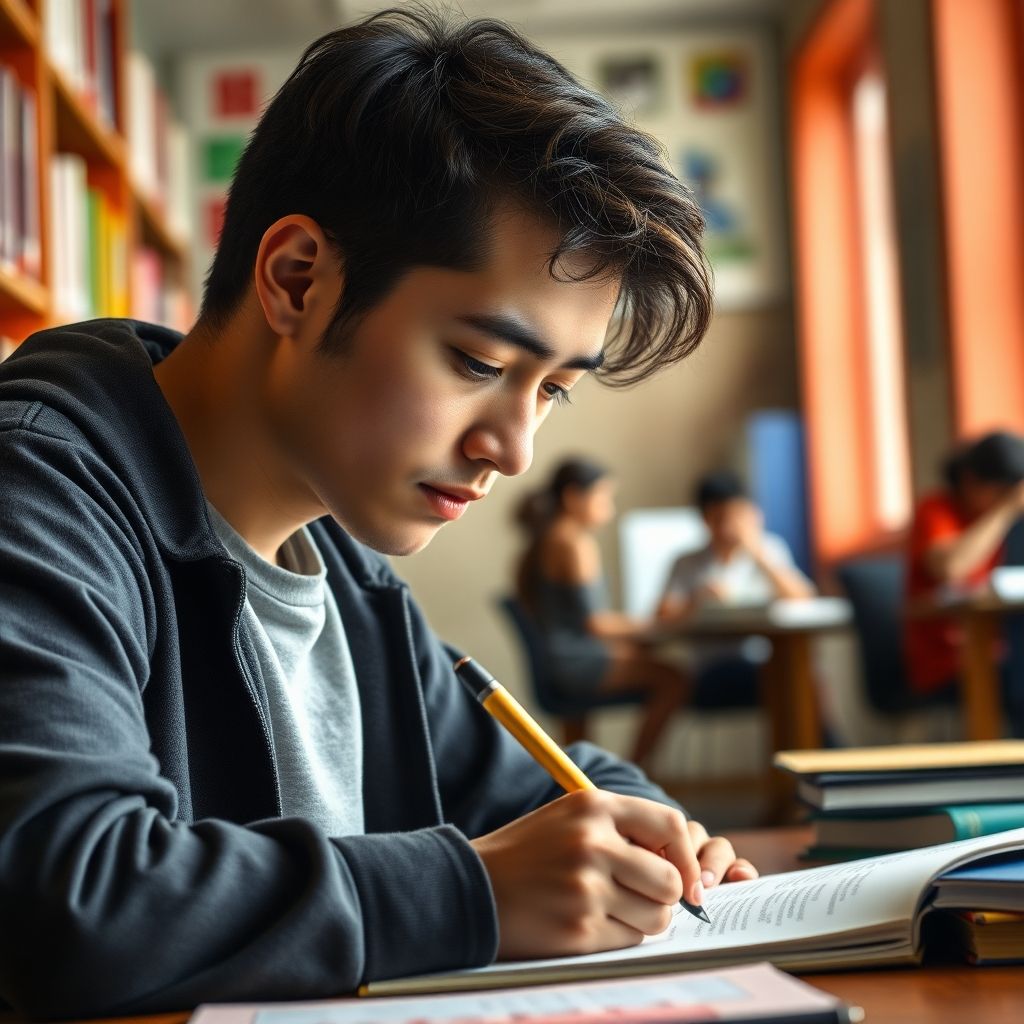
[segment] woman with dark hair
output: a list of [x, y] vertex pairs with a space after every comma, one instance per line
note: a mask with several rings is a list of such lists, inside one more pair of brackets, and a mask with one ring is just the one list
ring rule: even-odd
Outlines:
[[518, 566], [517, 581], [518, 598], [540, 627], [545, 639], [547, 660], [555, 683], [567, 693], [581, 696], [641, 689], [648, 694], [631, 757], [638, 765], [647, 762], [672, 714], [687, 699], [689, 688], [686, 676], [677, 669], [654, 658], [641, 644], [649, 624], [609, 609], [596, 532], [615, 515], [614, 482], [605, 467], [583, 458], [564, 460], [543, 490], [528, 497], [519, 508], [518, 521], [532, 536]]

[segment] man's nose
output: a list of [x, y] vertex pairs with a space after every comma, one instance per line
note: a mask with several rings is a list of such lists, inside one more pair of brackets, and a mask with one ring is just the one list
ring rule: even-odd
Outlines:
[[516, 476], [526, 471], [533, 461], [533, 440], [537, 424], [536, 404], [532, 401], [500, 402], [488, 407], [478, 421], [467, 431], [463, 443], [463, 454], [472, 461], [484, 460], [490, 463], [504, 476]]

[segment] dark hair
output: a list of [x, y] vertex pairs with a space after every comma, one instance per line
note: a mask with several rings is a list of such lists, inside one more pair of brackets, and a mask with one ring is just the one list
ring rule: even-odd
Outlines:
[[[323, 344], [341, 344], [347, 327], [386, 295], [404, 272], [417, 265], [469, 270], [486, 262], [491, 217], [503, 200], [518, 201], [556, 226], [561, 239], [547, 266], [563, 279], [585, 280], [611, 274], [622, 277], [621, 312], [600, 374], [617, 384], [634, 383], [693, 352], [707, 329], [712, 310], [711, 274], [699, 243], [704, 223], [692, 193], [673, 176], [655, 139], [629, 125], [608, 101], [581, 85], [564, 67], [509, 26], [494, 20], [464, 21], [416, 4], [381, 12], [316, 40], [265, 110], [244, 151], [231, 185], [220, 242], [206, 282], [199, 321], [217, 327], [236, 310], [250, 285], [260, 239], [275, 219], [298, 212], [318, 222], [345, 268], [344, 288]], [[563, 260], [578, 253], [588, 257], [588, 271], [569, 276]]]
[[943, 467], [943, 475], [950, 488], [955, 491], [960, 489], [965, 472], [982, 482], [1011, 485], [1024, 480], [1024, 438], [1008, 432], [992, 432], [973, 442], [967, 443], [954, 452], [946, 461]]
[[515, 514], [515, 521], [526, 530], [530, 538], [526, 549], [520, 559], [516, 575], [516, 588], [520, 602], [530, 611], [534, 611], [538, 578], [540, 573], [541, 546], [546, 530], [562, 509], [565, 492], [571, 488], [586, 491], [610, 472], [606, 467], [594, 461], [581, 457], [565, 459], [555, 470], [548, 484], [541, 489], [530, 494], [520, 502]]
[[730, 470], [719, 470], [706, 475], [699, 480], [695, 494], [696, 504], [702, 511], [711, 505], [735, 499], [747, 497], [747, 491], [739, 477]]

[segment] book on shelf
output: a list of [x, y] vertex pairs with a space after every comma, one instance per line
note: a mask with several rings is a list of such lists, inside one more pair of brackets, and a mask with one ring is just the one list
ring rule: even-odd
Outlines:
[[724, 1022], [792, 1022], [796, 1024], [840, 1024], [863, 1020], [863, 1011], [763, 963], [714, 971], [703, 971], [624, 980], [592, 981], [549, 986], [446, 995], [387, 998], [372, 1001], [349, 999], [281, 1004], [202, 1005], [192, 1017], [189, 1024], [364, 1024], [368, 1021], [386, 1021], [392, 1024], [636, 1024]]
[[488, 967], [375, 982], [365, 987], [365, 995], [394, 995], [453, 990], [465, 990], [688, 970], [765, 960], [785, 969], [811, 971], [921, 962], [923, 953], [922, 922], [929, 911], [937, 880], [951, 870], [996, 853], [1024, 853], [1024, 828], [999, 834], [845, 863], [818, 867], [723, 885], [707, 891], [704, 905], [712, 923], [707, 924], [686, 913], [677, 914], [666, 931], [634, 947], [588, 955], [495, 964]]
[[989, 804], [940, 806], [916, 812], [901, 810], [875, 812], [819, 813], [813, 818], [814, 840], [808, 855], [811, 859], [836, 859], [909, 849], [981, 836], [1024, 826], [1024, 803], [997, 803]]
[[39, 211], [37, 103], [34, 91], [25, 87], [10, 68], [0, 62], [0, 268], [39, 279], [41, 271], [40, 262]]
[[128, 316], [127, 226], [125, 214], [114, 205], [105, 192], [88, 185], [86, 162], [76, 154], [57, 153], [51, 161], [51, 276], [55, 309], [60, 317], [78, 320], [99, 316]]
[[774, 765], [797, 776], [797, 794], [804, 802], [820, 811], [861, 810], [906, 807], [929, 807], [968, 803], [1024, 802], [1024, 740], [1007, 740], [982, 742], [948, 743], [825, 750], [787, 751], [775, 754]]
[[133, 51], [128, 55], [127, 70], [129, 103], [127, 132], [130, 174], [135, 187], [156, 206], [172, 231], [183, 237], [188, 234], [189, 214], [189, 176], [190, 145], [187, 131], [173, 116], [166, 95], [160, 87], [153, 66], [142, 52]]
[[117, 125], [116, 88], [116, 62], [114, 40], [114, 14], [111, 0], [47, 0], [43, 8], [44, 44], [50, 61], [92, 113], [98, 116], [112, 129]]
[[144, 246], [135, 249], [131, 256], [131, 316], [135, 319], [161, 324], [185, 331], [191, 323], [192, 308], [183, 284], [170, 276], [163, 258], [154, 250]]

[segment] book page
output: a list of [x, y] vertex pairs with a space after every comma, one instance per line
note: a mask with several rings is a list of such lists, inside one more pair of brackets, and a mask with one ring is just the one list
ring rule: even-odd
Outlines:
[[[574, 957], [502, 963], [459, 973], [471, 988], [473, 977], [497, 976], [512, 978], [519, 973], [590, 973], [590, 968], [633, 963], [656, 964], [721, 958], [722, 951], [743, 951], [737, 959], [758, 959], [789, 950], [809, 949], [826, 951], [883, 941], [910, 950], [917, 942], [916, 910], [937, 874], [982, 852], [1024, 847], [1024, 828], [985, 837], [723, 885], [706, 893], [705, 906], [713, 924], [709, 925], [684, 912], [676, 915], [667, 931], [634, 947]], [[436, 980], [451, 975], [433, 975]]]

